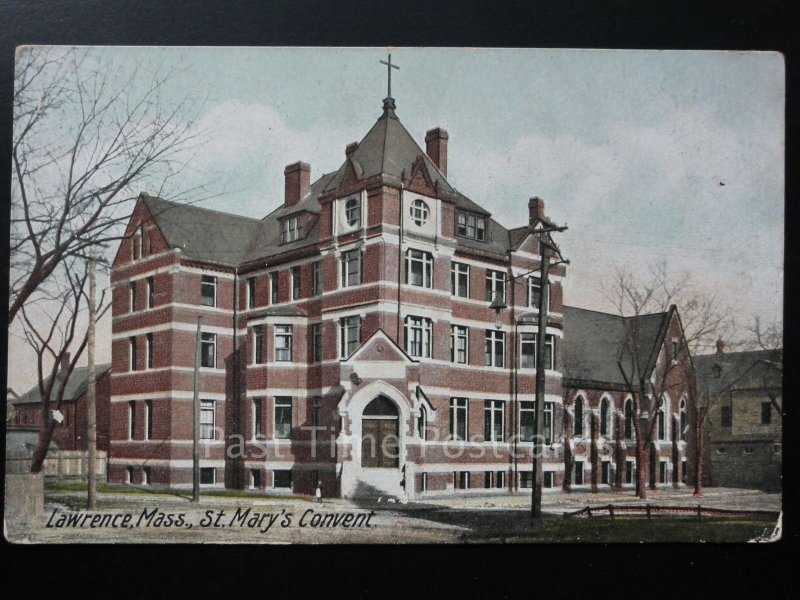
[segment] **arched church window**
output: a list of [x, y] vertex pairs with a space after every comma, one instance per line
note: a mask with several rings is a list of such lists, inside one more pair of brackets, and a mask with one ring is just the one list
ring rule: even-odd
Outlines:
[[348, 226], [354, 227], [360, 225], [361, 217], [361, 206], [360, 199], [356, 197], [347, 200], [345, 207], [345, 215]]

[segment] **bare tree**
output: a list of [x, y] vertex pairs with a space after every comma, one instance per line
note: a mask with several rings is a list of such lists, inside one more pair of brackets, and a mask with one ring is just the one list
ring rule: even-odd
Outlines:
[[[711, 344], [729, 321], [716, 296], [708, 297], [692, 290], [691, 284], [679, 276], [671, 274], [663, 261], [651, 266], [648, 276], [636, 277], [629, 268], [617, 266], [610, 280], [604, 284], [603, 291], [621, 316], [626, 317], [626, 335], [618, 366], [633, 400], [633, 427], [636, 446], [637, 494], [642, 500], [647, 497], [647, 481], [650, 469], [648, 455], [661, 419], [670, 419], [670, 414], [661, 416], [665, 395], [687, 394], [688, 410], [697, 411], [692, 402], [696, 397], [691, 388], [694, 377], [689, 357], [692, 352]], [[656, 313], [669, 312], [669, 318], [673, 318], [676, 302], [680, 302], [680, 318], [684, 338], [672, 356], [673, 350], [663, 343], [657, 350], [651, 347], [653, 340], [642, 331], [645, 316]]]
[[[86, 256], [90, 248], [98, 249], [98, 264], [109, 266], [102, 249], [123, 238], [134, 200], [144, 188], [163, 196], [173, 177], [184, 169], [203, 134], [195, 131], [194, 122], [200, 103], [190, 98], [170, 102], [165, 88], [178, 69], [142, 63], [119, 65], [91, 49], [29, 46], [18, 49], [15, 74], [10, 246], [9, 327], [19, 329], [36, 354], [42, 425], [31, 469], [38, 472], [46, 455], [56, 423], [52, 413], [61, 406], [67, 382], [86, 345], [85, 312]], [[100, 301], [98, 319], [107, 311]], [[185, 188], [179, 196], [196, 191]]]
[[763, 391], [769, 398], [772, 405], [779, 414], [783, 416], [782, 404], [780, 400], [783, 386], [776, 384], [776, 379], [783, 380], [783, 365], [782, 361], [783, 351], [783, 328], [781, 322], [772, 322], [764, 323], [759, 315], [754, 315], [752, 323], [747, 329], [749, 336], [748, 345], [768, 352], [768, 358], [763, 361], [765, 367], [761, 371], [760, 379]]
[[664, 260], [650, 265], [647, 275], [637, 276], [628, 266], [614, 265], [611, 277], [601, 285], [600, 291], [620, 315], [639, 315], [667, 311], [673, 304], [679, 307], [686, 343], [692, 355], [698, 354], [714, 347], [716, 339], [724, 332], [728, 332], [733, 326], [730, 312], [717, 295], [709, 295], [695, 289], [690, 274], [671, 272]]
[[89, 49], [50, 47], [23, 47], [18, 50], [15, 75], [10, 250], [9, 326], [43, 283], [53, 275], [61, 262], [85, 253], [88, 247], [120, 239], [133, 201], [144, 186], [160, 193], [173, 176], [185, 166], [188, 152], [199, 139], [193, 128], [196, 103], [189, 99], [169, 104], [162, 96], [166, 82], [175, 73], [158, 67], [151, 71], [142, 65], [122, 70], [102, 60]]
[[[86, 346], [86, 335], [81, 329], [80, 321], [88, 300], [85, 289], [89, 274], [87, 262], [81, 257], [71, 257], [58, 264], [57, 275], [37, 289], [36, 301], [29, 301], [20, 308], [23, 330], [26, 340], [36, 353], [40, 418], [41, 425], [31, 466], [31, 472], [39, 472], [46, 457], [57, 422], [55, 411], [60, 411], [69, 379]], [[110, 306], [104, 290], [98, 303], [97, 321], [103, 316]], [[69, 349], [77, 347], [71, 354]]]

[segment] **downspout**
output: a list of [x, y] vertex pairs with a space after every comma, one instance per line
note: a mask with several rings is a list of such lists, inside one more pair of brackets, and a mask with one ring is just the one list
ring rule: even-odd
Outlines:
[[518, 350], [517, 346], [518, 328], [515, 312], [515, 282], [511, 265], [512, 254], [509, 250], [509, 271], [511, 287], [511, 314], [513, 326], [512, 335], [512, 366], [511, 389], [513, 401], [512, 402], [512, 409], [513, 413], [512, 418], [512, 430], [514, 447], [513, 462], [513, 481], [510, 487], [510, 491], [516, 491], [518, 487], [518, 458], [517, 454], [518, 446], [518, 434], [517, 430], [518, 410]]
[[398, 209], [399, 225], [398, 264], [397, 300], [396, 344], [402, 347], [400, 339], [401, 311], [401, 289], [403, 258], [402, 248], [404, 228], [403, 227], [403, 209], [404, 187], [404, 180], [405, 172], [404, 170], [400, 185]]
[[[234, 373], [233, 386], [234, 406], [233, 421], [234, 429], [236, 434], [241, 434], [240, 427], [241, 408], [240, 389], [240, 372], [238, 338], [238, 326], [240, 294], [239, 289], [239, 267], [237, 266], [234, 271], [233, 310], [233, 365]], [[235, 467], [232, 480], [235, 489], [243, 489], [242, 473], [243, 457], [236, 457]]]

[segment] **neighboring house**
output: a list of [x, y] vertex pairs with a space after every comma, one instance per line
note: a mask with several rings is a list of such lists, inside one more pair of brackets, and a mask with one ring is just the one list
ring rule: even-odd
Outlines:
[[[75, 367], [67, 382], [60, 410], [64, 417], [62, 422], [56, 425], [51, 442], [51, 448], [61, 450], [87, 450], [87, 419], [86, 394], [88, 387], [88, 367]], [[108, 451], [108, 424], [110, 389], [110, 364], [96, 365], [97, 450]], [[18, 430], [39, 431], [42, 421], [42, 408], [38, 384], [14, 402], [15, 409], [13, 429]], [[57, 380], [54, 385], [54, 391], [60, 386], [69, 358], [63, 362], [56, 376]], [[49, 410], [54, 410], [56, 405], [53, 401]]]
[[[673, 306], [668, 312], [628, 317], [571, 307], [564, 307], [564, 348], [563, 387], [565, 414], [565, 479], [570, 489], [600, 489], [635, 487], [636, 479], [635, 429], [633, 425], [634, 397], [625, 379], [632, 380], [631, 373], [621, 370], [630, 366], [629, 348], [638, 347], [643, 378], [667, 382], [658, 386], [663, 398], [661, 412], [648, 453], [648, 478], [650, 486], [679, 486], [692, 482], [694, 454], [691, 447], [689, 397], [686, 373], [691, 366], [677, 309]], [[637, 322], [635, 343], [631, 342], [634, 323]]]
[[703, 401], [708, 400], [706, 463], [709, 467], [705, 477], [705, 485], [719, 487], [756, 488], [771, 491], [781, 490], [782, 440], [782, 350], [763, 350], [726, 353], [722, 343], [718, 342], [718, 353], [694, 357], [698, 383], [698, 394]]
[[[361, 141], [347, 145], [340, 168], [311, 182], [309, 165], [301, 162], [286, 166], [284, 203], [261, 220], [140, 195], [113, 263], [112, 359], [109, 481], [182, 487], [192, 483], [192, 408], [196, 334], [200, 327], [200, 483], [206, 485], [312, 494], [319, 480], [325, 496], [354, 496], [373, 493], [416, 498], [440, 493], [512, 492], [531, 487], [536, 344], [546, 343], [544, 486], [558, 489], [564, 482], [563, 386], [564, 262], [552, 267], [546, 340], [537, 340], [540, 252], [536, 229], [549, 224], [542, 200], [532, 198], [523, 225], [509, 230], [493, 219], [490, 212], [455, 189], [447, 180], [448, 133], [438, 127], [427, 132], [424, 152], [396, 117], [394, 98], [385, 98], [381, 116]], [[498, 295], [508, 304], [497, 327], [490, 303]], [[678, 396], [666, 412], [677, 415]], [[578, 335], [569, 343], [586, 344]]]

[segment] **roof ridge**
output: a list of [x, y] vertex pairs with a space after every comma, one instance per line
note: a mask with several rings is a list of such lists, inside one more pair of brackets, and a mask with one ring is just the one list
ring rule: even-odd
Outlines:
[[[157, 196], [144, 195], [144, 201], [147, 202], [153, 200], [166, 203], [176, 207], [183, 207], [197, 210], [201, 210], [231, 217], [239, 218], [257, 222], [262, 220], [254, 217], [250, 217], [243, 215], [205, 207], [190, 203], [183, 203], [165, 199]], [[153, 216], [157, 216], [155, 213]]]

